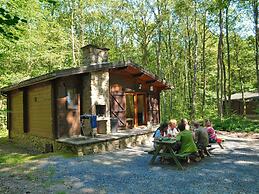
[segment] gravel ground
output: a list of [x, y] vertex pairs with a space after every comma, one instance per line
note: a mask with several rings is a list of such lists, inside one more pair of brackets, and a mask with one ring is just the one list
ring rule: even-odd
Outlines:
[[255, 139], [245, 139], [228, 137], [224, 143], [225, 149], [223, 150], [218, 147], [213, 150], [213, 156], [204, 158], [203, 160], [197, 163], [183, 164], [185, 171], [178, 170], [174, 164], [162, 165], [158, 161], [153, 165], [148, 164], [152, 157], [143, 151], [150, 149], [152, 145], [141, 147], [136, 147], [109, 153], [72, 158], [54, 157], [40, 160], [14, 168], [6, 169], [0, 169], [0, 193], [102, 193], [108, 193], [112, 194], [119, 193], [250, 193], [259, 193], [259, 141]]

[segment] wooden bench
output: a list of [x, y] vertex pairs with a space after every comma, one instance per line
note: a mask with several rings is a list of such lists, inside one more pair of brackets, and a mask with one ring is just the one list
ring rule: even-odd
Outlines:
[[[154, 153], [156, 152], [156, 150], [153, 150], [146, 152], [151, 155], [155, 155], [156, 154], [156, 156], [160, 156], [168, 159], [175, 159], [172, 156], [172, 152], [171, 154], [169, 150], [169, 152], [156, 153], [158, 154]], [[174, 153], [174, 155], [178, 161], [179, 163], [179, 160], [184, 160], [188, 162], [189, 164], [190, 160], [189, 158], [191, 154], [190, 153], [186, 153], [180, 154]], [[178, 167], [182, 169], [182, 167], [179, 167], [178, 165]], [[178, 163], [175, 160], [176, 164]]]
[[[157, 147], [155, 149], [148, 152], [149, 154], [153, 155], [153, 156], [150, 161], [150, 164], [152, 164], [154, 163], [157, 156], [160, 156], [164, 158], [172, 159], [176, 164], [179, 169], [183, 170], [183, 167], [179, 161], [180, 160], [187, 159], [188, 162], [190, 154], [178, 154], [172, 149], [172, 145], [176, 143], [176, 141], [174, 140], [165, 140], [167, 141], [161, 140], [154, 140], [154, 144], [155, 142], [157, 145]], [[160, 152], [161, 151], [163, 152]]]

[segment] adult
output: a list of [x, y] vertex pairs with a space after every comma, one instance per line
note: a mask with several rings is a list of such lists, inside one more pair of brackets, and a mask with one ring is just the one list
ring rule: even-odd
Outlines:
[[209, 143], [208, 133], [206, 128], [199, 126], [201, 125], [197, 122], [194, 122], [193, 125], [194, 125], [194, 129], [195, 139], [196, 145], [199, 150], [199, 155], [202, 157], [204, 157], [204, 153], [209, 156], [210, 156], [209, 152], [207, 151], [207, 147]]
[[176, 137], [176, 136], [179, 132], [179, 130], [177, 128], [177, 121], [175, 119], [171, 119], [168, 124], [167, 132], [167, 136], [170, 137]]
[[181, 119], [181, 123], [184, 125], [186, 130], [190, 130], [190, 126], [188, 120], [186, 118], [182, 118], [184, 119]]
[[[160, 125], [154, 133], [153, 136], [154, 139], [159, 139], [165, 136], [166, 134], [166, 132], [168, 125], [167, 123], [161, 123]], [[154, 148], [155, 147], [158, 145], [154, 144]]]
[[190, 154], [190, 158], [196, 160], [194, 161], [198, 161], [201, 159], [197, 156], [197, 152], [198, 150], [195, 143], [194, 143], [192, 131], [185, 129], [185, 125], [182, 123], [181, 122], [178, 126], [178, 128], [180, 131], [180, 132], [176, 137], [176, 141], [181, 143], [180, 150], [179, 148], [178, 154]]

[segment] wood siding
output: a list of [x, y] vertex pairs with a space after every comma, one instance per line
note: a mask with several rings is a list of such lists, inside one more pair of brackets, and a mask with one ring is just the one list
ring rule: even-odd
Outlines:
[[50, 83], [46, 83], [40, 85], [28, 88], [28, 128], [29, 126], [28, 132], [32, 135], [34, 135], [42, 137], [52, 138], [53, 137], [52, 130], [52, 117], [51, 110], [52, 112], [51, 103], [51, 85]]
[[[259, 108], [259, 100], [257, 99], [250, 99], [252, 100], [247, 101], [249, 100], [246, 101], [246, 114], [249, 115], [256, 115], [258, 114], [256, 110]], [[231, 109], [232, 113], [240, 115], [244, 114], [243, 113], [244, 108], [243, 106], [243, 102], [240, 100], [231, 100]]]
[[159, 95], [157, 94], [150, 94], [148, 97], [148, 120], [152, 122], [154, 124], [158, 124], [160, 121], [160, 111], [159, 106], [160, 108], [159, 99]]
[[[143, 81], [139, 81], [137, 77], [121, 70], [121, 71], [117, 70], [119, 71], [112, 71], [110, 74], [110, 83], [111, 95], [110, 99], [111, 103], [111, 112], [117, 112], [117, 115], [121, 121], [119, 123], [122, 127], [122, 123], [125, 123], [126, 119], [126, 115], [124, 110], [125, 106], [125, 93], [140, 94], [146, 95], [145, 96], [145, 104], [145, 109], [147, 113], [147, 114], [144, 115], [145, 119], [145, 124], [149, 121], [157, 125], [160, 121], [160, 99], [159, 95], [161, 91], [161, 90], [151, 83]], [[121, 89], [116, 91], [111, 90], [117, 85], [121, 87]], [[139, 125], [136, 121], [137, 116], [138, 112], [135, 112], [135, 124]], [[150, 91], [149, 88], [152, 84], [153, 88], [153, 91]], [[119, 102], [121, 106], [119, 106], [117, 102]], [[139, 84], [141, 84], [141, 88], [140, 89]], [[113, 117], [114, 113], [110, 115]], [[137, 102], [137, 100], [133, 101]], [[137, 106], [137, 104], [134, 105]]]
[[[71, 76], [62, 78], [56, 80], [56, 87], [55, 85], [56, 92], [56, 104], [57, 102], [56, 111], [57, 113], [56, 118], [57, 122], [58, 138], [63, 137], [69, 137], [82, 134], [81, 133], [80, 124], [80, 93], [82, 85], [82, 81], [80, 77], [78, 76]], [[76, 89], [78, 97], [78, 102], [77, 106], [73, 109], [69, 109], [67, 105], [67, 90], [70, 89]]]
[[[111, 116], [114, 117], [118, 118], [119, 123], [119, 127], [125, 127], [126, 125], [126, 97], [124, 92], [120, 91], [112, 91], [111, 89], [110, 107], [111, 105]], [[113, 86], [110, 87], [113, 88]]]
[[23, 133], [23, 97], [23, 91], [15, 91], [10, 94], [10, 114], [11, 118], [10, 123], [10, 131], [11, 129], [14, 133], [16, 132]]

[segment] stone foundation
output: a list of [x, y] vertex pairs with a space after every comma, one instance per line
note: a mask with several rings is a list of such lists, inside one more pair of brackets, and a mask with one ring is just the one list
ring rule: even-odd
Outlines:
[[73, 140], [74, 143], [51, 139], [34, 136], [29, 134], [11, 133], [11, 137], [10, 141], [11, 141], [22, 147], [26, 149], [43, 153], [54, 151], [54, 152], [58, 151], [73, 152], [79, 156], [91, 154], [95, 153], [99, 153], [116, 150], [123, 149], [130, 146], [145, 145], [154, 133], [150, 131], [146, 131], [138, 134], [124, 134], [117, 137], [115, 136], [107, 136], [104, 138], [95, 139], [89, 138], [87, 140], [78, 142], [75, 140]]
[[66, 146], [57, 142], [53, 139], [46, 138], [34, 136], [29, 134], [23, 133], [12, 133], [11, 131], [11, 136], [10, 141], [26, 149], [43, 153], [55, 151], [68, 151]]
[[149, 132], [147, 133], [135, 135], [126, 135], [122, 137], [116, 138], [111, 138], [104, 141], [100, 140], [101, 141], [92, 142], [91, 140], [91, 143], [86, 141], [85, 143], [75, 143], [67, 143], [63, 142], [71, 151], [79, 156], [91, 154], [95, 153], [99, 153], [116, 150], [123, 149], [130, 146], [144, 145], [147, 144], [148, 140], [153, 136], [153, 132]]

